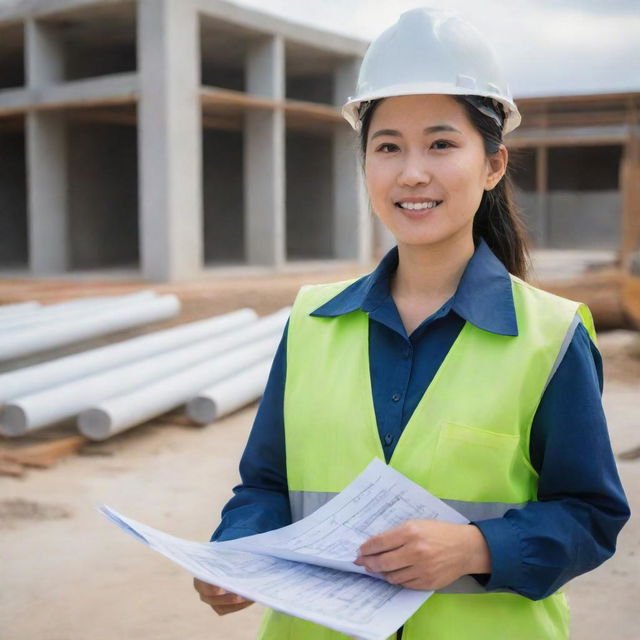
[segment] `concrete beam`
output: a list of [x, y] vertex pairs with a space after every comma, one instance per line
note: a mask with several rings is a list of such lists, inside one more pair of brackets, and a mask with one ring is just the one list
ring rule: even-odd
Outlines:
[[339, 55], [352, 56], [363, 56], [368, 46], [368, 42], [315, 28], [295, 22], [291, 22], [276, 16], [223, 0], [195, 0], [198, 11], [202, 14], [219, 18], [225, 22], [230, 22], [260, 33], [276, 35], [285, 40], [295, 41], [308, 44]]
[[200, 272], [203, 262], [202, 159], [202, 130], [201, 126], [199, 32], [197, 14], [190, 0], [140, 0], [138, 6], [138, 58], [140, 82], [139, 129], [141, 262], [144, 278], [155, 281], [173, 281], [193, 277]]
[[[279, 267], [285, 262], [286, 231], [285, 188], [285, 121], [283, 109], [248, 110], [245, 114], [244, 157], [245, 234], [246, 255], [249, 264]], [[283, 100], [285, 91], [284, 42], [280, 36], [269, 36], [252, 44], [247, 53], [247, 91], [250, 95], [267, 97], [279, 101]]]
[[583, 127], [549, 127], [537, 129], [524, 129], [516, 134], [508, 134], [505, 139], [505, 144], [512, 147], [535, 146], [541, 145], [550, 146], [559, 146], [623, 144], [629, 139], [630, 130], [628, 125], [609, 125], [611, 126]]
[[0, 4], [0, 24], [15, 22], [21, 19], [26, 18], [42, 17], [60, 12], [86, 8], [95, 5], [121, 4], [123, 0], [12, 0]]
[[131, 103], [137, 100], [139, 88], [138, 73], [123, 73], [99, 77], [66, 82], [48, 83], [42, 85], [38, 82], [28, 89], [9, 89], [0, 91], [0, 117], [28, 111], [99, 106], [102, 105]]
[[0, 117], [10, 116], [23, 113], [27, 110], [27, 106], [32, 103], [33, 97], [33, 92], [25, 88], [13, 88], [0, 90]]

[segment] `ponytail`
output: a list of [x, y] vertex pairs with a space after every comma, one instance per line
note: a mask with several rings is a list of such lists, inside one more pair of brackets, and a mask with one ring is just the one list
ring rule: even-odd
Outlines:
[[511, 274], [525, 280], [529, 271], [530, 261], [526, 231], [515, 203], [512, 179], [507, 167], [507, 171], [498, 184], [491, 191], [484, 191], [480, 205], [474, 217], [473, 228], [474, 242], [476, 246], [480, 238], [484, 239], [491, 250]]

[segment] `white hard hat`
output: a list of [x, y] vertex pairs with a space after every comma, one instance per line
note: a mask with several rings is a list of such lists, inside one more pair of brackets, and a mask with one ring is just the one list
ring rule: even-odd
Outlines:
[[[404, 95], [428, 94], [468, 95], [492, 98], [503, 106], [505, 117], [502, 131], [504, 135], [514, 129], [521, 123], [521, 116], [514, 102], [495, 55], [489, 44], [479, 31], [455, 12], [424, 7], [402, 12], [397, 22], [371, 42], [361, 64], [355, 96], [350, 96], [342, 108], [342, 115], [356, 131], [360, 130], [361, 122], [359, 111], [361, 105], [372, 99]], [[482, 111], [492, 116], [491, 108], [484, 107]], [[471, 102], [480, 109], [478, 101]], [[495, 118], [500, 122], [502, 118], [496, 114]]]

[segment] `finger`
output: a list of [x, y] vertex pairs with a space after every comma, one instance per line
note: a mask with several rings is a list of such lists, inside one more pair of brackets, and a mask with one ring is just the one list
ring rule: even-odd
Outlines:
[[221, 587], [207, 583], [196, 578], [194, 578], [194, 587], [199, 593], [208, 596], [222, 595], [228, 592], [225, 589]]
[[243, 597], [236, 594], [230, 593], [220, 594], [222, 595], [210, 596], [206, 596], [202, 594], [200, 595], [200, 599], [207, 604], [212, 605], [234, 605], [242, 603], [246, 601]]
[[400, 570], [409, 567], [413, 564], [413, 560], [406, 546], [387, 552], [379, 554], [366, 556], [362, 557], [362, 565], [372, 572], [379, 573], [390, 572]]
[[417, 580], [421, 577], [414, 566], [407, 567], [392, 571], [385, 572], [381, 572], [386, 581], [392, 584], [406, 586], [413, 581]]
[[403, 587], [411, 589], [422, 590], [432, 590], [425, 586], [423, 577], [416, 576], [410, 579], [405, 582], [404, 581], [400, 583]]
[[253, 604], [253, 601], [247, 601], [240, 604], [232, 605], [216, 605], [212, 607], [216, 613], [220, 616], [239, 611], [248, 607]]
[[359, 557], [387, 552], [402, 546], [405, 541], [404, 525], [401, 525], [376, 536], [370, 538], [359, 547]]

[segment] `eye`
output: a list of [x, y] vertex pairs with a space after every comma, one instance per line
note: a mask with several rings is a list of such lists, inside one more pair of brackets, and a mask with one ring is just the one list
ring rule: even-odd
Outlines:
[[448, 147], [453, 147], [454, 145], [448, 141], [444, 140], [438, 140], [433, 143], [433, 146], [438, 145], [445, 145], [445, 147], [439, 147], [439, 149], [450, 148]]
[[396, 145], [392, 143], [382, 143], [377, 149], [377, 151], [380, 151], [386, 147], [396, 149], [398, 148], [397, 145]]

